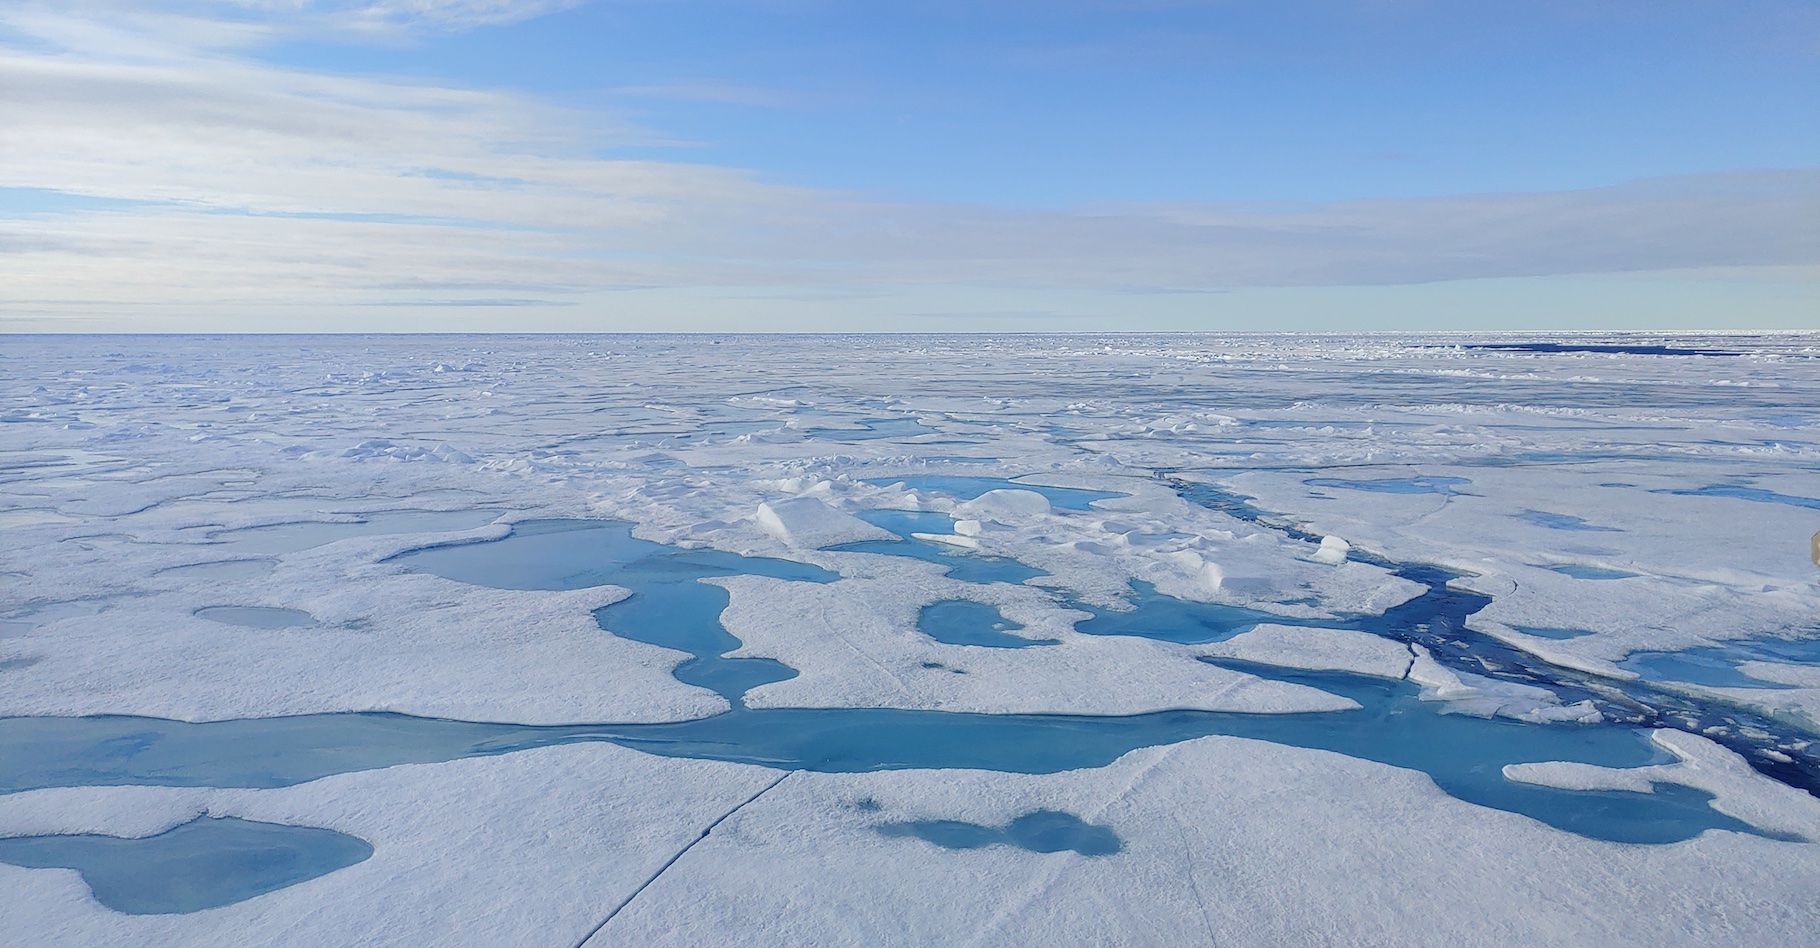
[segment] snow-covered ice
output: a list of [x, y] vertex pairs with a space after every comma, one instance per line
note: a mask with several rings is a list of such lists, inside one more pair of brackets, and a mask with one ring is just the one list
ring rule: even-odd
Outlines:
[[[1808, 944], [1820, 903], [1820, 582], [1808, 555], [1820, 508], [1820, 336], [1783, 334], [1663, 338], [1559, 336], [1528, 349], [1472, 336], [543, 337], [9, 337], [0, 360], [0, 839], [147, 838], [206, 816], [205, 829], [310, 828], [372, 848], [212, 908], [130, 915], [99, 902], [76, 870], [0, 863], [0, 911], [7, 945], [946, 943]], [[932, 634], [930, 613], [977, 631]], [[182, 722], [248, 722], [217, 732]]]
[[[1134, 752], [1108, 768], [1045, 776], [961, 772], [791, 777], [693, 850], [602, 933], [602, 944], [701, 943], [729, 934], [754, 944], [811, 940], [828, 944], [1301, 945], [1711, 944], [1734, 938], [1753, 944], [1802, 944], [1820, 907], [1820, 862], [1809, 854], [1813, 847], [1718, 831], [1672, 847], [1593, 843], [1505, 813], [1474, 808], [1442, 796], [1418, 774], [1376, 767], [1350, 758], [1229, 738], [1206, 739]], [[997, 825], [1045, 808], [1116, 830], [1124, 847], [1114, 855], [1038, 854], [1002, 844], [956, 851], [878, 830], [896, 821], [940, 819]]]

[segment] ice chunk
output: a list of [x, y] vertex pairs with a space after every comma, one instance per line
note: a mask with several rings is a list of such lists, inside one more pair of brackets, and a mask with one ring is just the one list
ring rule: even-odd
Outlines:
[[1553, 705], [1543, 704], [1514, 715], [1519, 720], [1537, 724], [1557, 723], [1596, 724], [1603, 722], [1604, 716], [1590, 699], [1570, 705]]
[[1383, 637], [1359, 631], [1264, 624], [1224, 641], [1204, 647], [1200, 654], [1299, 669], [1323, 671], [1337, 670], [1394, 679], [1403, 678], [1412, 664], [1413, 656], [1408, 646]]
[[911, 533], [911, 538], [929, 542], [933, 542], [966, 549], [978, 549], [980, 543], [974, 536], [955, 534], [919, 533]]
[[1405, 677], [1424, 688], [1424, 697], [1440, 700], [1449, 700], [1473, 696], [1477, 690], [1463, 682], [1458, 675], [1435, 661], [1427, 649], [1420, 645], [1412, 645], [1414, 658]]
[[1337, 565], [1345, 562], [1351, 548], [1349, 543], [1340, 537], [1329, 535], [1323, 538], [1318, 549], [1312, 556], [1315, 561]]
[[1016, 489], [995, 489], [986, 492], [974, 499], [958, 506], [956, 512], [969, 519], [1007, 523], [1048, 514], [1051, 508], [1050, 501], [1039, 492]]
[[1455, 672], [1438, 663], [1423, 645], [1413, 643], [1410, 647], [1415, 656], [1406, 678], [1423, 687], [1422, 700], [1449, 702], [1449, 712], [1485, 717], [1497, 716], [1534, 723], [1571, 723], [1594, 724], [1603, 721], [1603, 716], [1589, 700], [1563, 707], [1554, 693], [1544, 688], [1472, 674]]
[[892, 538], [890, 533], [849, 514], [835, 509], [813, 497], [797, 497], [791, 499], [760, 504], [753, 518], [761, 528], [778, 540], [797, 548], [815, 549], [837, 544]]

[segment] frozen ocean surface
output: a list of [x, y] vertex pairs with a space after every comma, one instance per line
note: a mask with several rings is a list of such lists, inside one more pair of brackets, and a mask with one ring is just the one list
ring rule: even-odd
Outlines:
[[1061, 943], [1360, 942], [1414, 944], [1808, 944], [1820, 899], [1820, 570], [1807, 560], [1820, 464], [1820, 335], [1745, 336], [267, 337], [11, 337], [0, 362], [0, 881], [8, 944]]

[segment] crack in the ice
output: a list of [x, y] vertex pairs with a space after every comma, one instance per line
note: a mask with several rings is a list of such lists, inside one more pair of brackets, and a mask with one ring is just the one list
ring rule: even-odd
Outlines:
[[[1820, 797], [1820, 759], [1792, 742], [1806, 739], [1810, 725], [1783, 720], [1776, 714], [1732, 701], [1721, 695], [1696, 696], [1643, 681], [1619, 681], [1552, 663], [1549, 659], [1463, 626], [1457, 635], [1451, 624], [1382, 632], [1410, 646], [1416, 637], [1425, 640], [1432, 658], [1444, 667], [1464, 665], [1467, 658], [1495, 678], [1591, 698], [1612, 722], [1643, 728], [1666, 727], [1711, 739], [1739, 754], [1758, 773]], [[1183, 481], [1159, 470], [1154, 475], [1190, 502], [1278, 532], [1289, 539], [1318, 544], [1322, 538], [1291, 517], [1260, 509], [1244, 498], [1212, 484]], [[1445, 568], [1397, 561], [1355, 546], [1352, 557], [1430, 587], [1430, 593], [1442, 591], [1459, 575]], [[1510, 658], [1510, 668], [1492, 664], [1482, 652], [1489, 647]], [[1763, 750], [1774, 750], [1778, 756], [1765, 756]], [[1491, 595], [1475, 592], [1489, 603]], [[1445, 615], [1430, 621], [1445, 623]]]
[[613, 909], [596, 925], [592, 928], [576, 943], [575, 948], [582, 948], [610, 923], [613, 919], [644, 891], [674, 865], [695, 846], [707, 838], [713, 830], [742, 809], [773, 789], [797, 771], [787, 771], [714, 820], [693, 839], [671, 857]]
[[1205, 897], [1198, 882], [1198, 875], [1193, 844], [1185, 841], [1191, 840], [1190, 834], [1178, 815], [1171, 811], [1171, 817], [1178, 827], [1179, 839], [1184, 841], [1183, 852], [1188, 868], [1187, 876], [1196, 899], [1198, 908], [1207, 933], [1208, 944], [1218, 944], [1218, 931], [1211, 918]]

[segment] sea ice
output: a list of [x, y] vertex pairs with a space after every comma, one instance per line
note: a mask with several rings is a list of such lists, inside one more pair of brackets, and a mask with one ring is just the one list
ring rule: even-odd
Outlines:
[[831, 508], [816, 498], [805, 496], [760, 504], [754, 519], [766, 532], [792, 547], [816, 549], [837, 544], [889, 539], [889, 533], [850, 514]]
[[[1111, 767], [1041, 776], [964, 772], [791, 776], [704, 840], [622, 912], [591, 945], [712, 939], [729, 932], [750, 943], [786, 941], [808, 932], [829, 943], [1039, 942], [1051, 945], [1317, 944], [1342, 932], [1364, 944], [1694, 944], [1730, 940], [1796, 945], [1820, 904], [1820, 847], [1717, 832], [1676, 846], [1620, 846], [1567, 836], [1520, 816], [1477, 809], [1443, 796], [1420, 775], [1318, 751], [1286, 749], [1243, 739], [1212, 737], [1184, 744], [1132, 752]], [[1121, 839], [1119, 852], [1089, 858], [1068, 850], [1045, 854], [1005, 845], [950, 849], [878, 830], [911, 821], [953, 821], [993, 828], [1045, 808], [1110, 828]]]
[[1341, 670], [1389, 678], [1403, 678], [1409, 675], [1416, 658], [1410, 647], [1382, 637], [1359, 631], [1263, 624], [1221, 642], [1197, 648], [1199, 654], [1291, 668], [1314, 670]]
[[[0, 837], [152, 838], [174, 827], [267, 824], [329, 832], [372, 846], [371, 858], [201, 912], [134, 915], [111, 910], [76, 870], [0, 864], [0, 916], [17, 944], [560, 944], [591, 943], [1182, 943], [1589, 944], [1807, 944], [1819, 912], [1820, 594], [1810, 556], [1820, 438], [1820, 349], [1812, 335], [1509, 338], [1232, 335], [786, 338], [778, 337], [13, 337], [0, 359], [0, 712], [26, 758], [4, 762], [25, 789], [0, 796]], [[629, 558], [527, 537], [550, 523], [608, 523]], [[447, 736], [445, 753], [359, 743]], [[308, 729], [326, 744], [292, 757], [282, 734]], [[472, 559], [454, 579], [418, 567]]]

